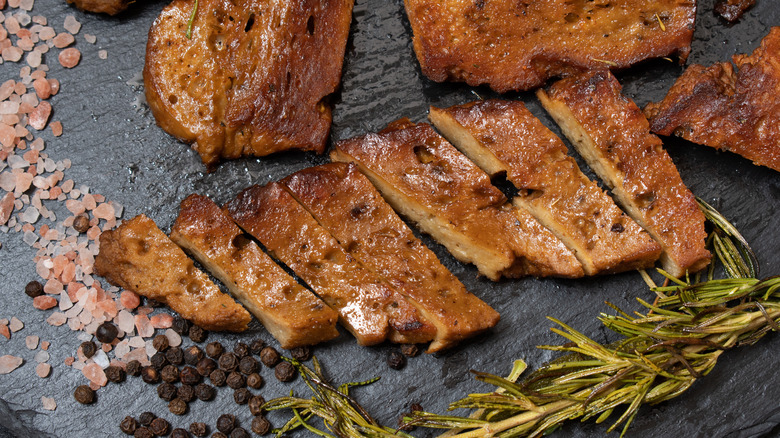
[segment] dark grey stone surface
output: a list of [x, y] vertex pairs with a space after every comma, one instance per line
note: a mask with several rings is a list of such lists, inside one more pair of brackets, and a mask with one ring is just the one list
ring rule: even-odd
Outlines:
[[[83, 23], [82, 32], [98, 35], [97, 45], [86, 44], [80, 34], [76, 45], [84, 54], [80, 67], [64, 71], [50, 53], [46, 58], [63, 89], [52, 100], [55, 120], [62, 120], [66, 134], [56, 139], [46, 134], [47, 152], [55, 159], [72, 158], [74, 166], [65, 175], [124, 205], [126, 218], [145, 212], [165, 230], [173, 223], [179, 201], [194, 191], [223, 202], [251, 183], [265, 184], [301, 168], [327, 161], [326, 157], [295, 153], [225, 163], [207, 175], [196, 153], [159, 130], [147, 108], [132, 105], [143, 94], [140, 87], [127, 84], [142, 71], [147, 30], [164, 3], [138, 2], [130, 12], [115, 18], [84, 14], [58, 0], [37, 0], [36, 9], [61, 31], [64, 15], [73, 14]], [[551, 332], [547, 315], [558, 318], [597, 340], [606, 342], [611, 336], [596, 322], [597, 313], [610, 311], [602, 302], [609, 301], [628, 310], [640, 310], [634, 297], [652, 298], [636, 272], [574, 281], [526, 279], [493, 283], [477, 276], [475, 268], [458, 263], [438, 245], [423, 237], [449, 268], [476, 294], [500, 311], [502, 320], [491, 332], [442, 354], [414, 357], [402, 371], [389, 370], [384, 359], [392, 347], [361, 348], [345, 333], [338, 339], [315, 349], [330, 377], [339, 383], [381, 376], [381, 381], [352, 393], [383, 423], [392, 425], [409, 404], [417, 401], [428, 411], [444, 412], [448, 403], [467, 394], [491, 389], [472, 380], [469, 369], [506, 375], [515, 357], [525, 359], [533, 368], [554, 356], [534, 346], [563, 342]], [[233, 404], [230, 390], [220, 389], [216, 402], [194, 402], [187, 417], [174, 417], [157, 396], [154, 388], [135, 379], [99, 390], [97, 404], [87, 407], [76, 404], [71, 394], [76, 385], [86, 382], [79, 372], [62, 364], [80, 344], [68, 327], [53, 328], [44, 322], [49, 313], [36, 311], [21, 290], [35, 275], [32, 250], [22, 243], [20, 234], [0, 235], [0, 317], [18, 316], [26, 325], [8, 341], [0, 337], [0, 352], [22, 356], [26, 363], [11, 374], [0, 376], [0, 437], [88, 437], [121, 435], [117, 426], [123, 417], [150, 410], [164, 416], [175, 427], [187, 427], [192, 421], [205, 421], [213, 427], [219, 414], [232, 411], [247, 428], [251, 418], [247, 408]], [[332, 141], [377, 130], [398, 117], [425, 120], [428, 105], [451, 105], [493, 95], [489, 90], [456, 84], [435, 84], [422, 76], [411, 46], [410, 29], [400, 0], [357, 0], [341, 90], [336, 97]], [[780, 381], [777, 376], [780, 341], [774, 333], [754, 346], [725, 353], [713, 372], [675, 400], [641, 410], [628, 435], [635, 437], [677, 436], [746, 438], [780, 436]], [[762, 262], [762, 277], [779, 273], [780, 175], [734, 155], [672, 139], [664, 141], [684, 180], [695, 194], [715, 204], [744, 234]], [[696, 36], [690, 61], [708, 64], [754, 48], [772, 25], [780, 25], [780, 9], [775, 0], [762, 0], [738, 23], [730, 27], [712, 13], [713, 0], [701, 1]], [[620, 74], [626, 93], [641, 105], [661, 98], [683, 68], [665, 61], [652, 61]], [[51, 343], [52, 376], [44, 380], [35, 377], [33, 353], [24, 346], [24, 336], [35, 333]], [[270, 370], [262, 370], [267, 383], [259, 392], [267, 398], [285, 395], [292, 389], [299, 395], [309, 395], [301, 380], [286, 385], [275, 381]], [[584, 437], [605, 434], [607, 425], [573, 422], [554, 435]], [[209, 338], [230, 345], [260, 337], [274, 345], [272, 338], [256, 323], [249, 332], [238, 335], [211, 334]], [[525, 100], [533, 112], [554, 127], [530, 93], [507, 95]], [[17, 78], [19, 64], [0, 65], [2, 79]], [[40, 396], [54, 396], [58, 405], [56, 412], [43, 411]], [[100, 48], [108, 51], [108, 60], [97, 59]], [[286, 415], [270, 416], [277, 427]], [[432, 432], [418, 431], [419, 436], [433, 436]]]

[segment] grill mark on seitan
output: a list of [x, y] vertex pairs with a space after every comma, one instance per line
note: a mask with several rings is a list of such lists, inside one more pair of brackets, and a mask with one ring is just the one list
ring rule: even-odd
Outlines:
[[660, 139], [650, 133], [648, 123], [634, 102], [622, 95], [620, 83], [607, 71], [595, 71], [561, 80], [552, 85], [547, 91], [540, 89], [537, 94], [543, 105], [590, 166], [612, 190], [621, 206], [664, 248], [661, 258], [664, 269], [676, 277], [702, 269], [709, 263], [711, 255], [705, 248], [704, 216], [691, 193], [684, 184], [673, 162], [664, 149]]
[[647, 268], [653, 265], [661, 251], [660, 246], [632, 220], [622, 212], [606, 194], [583, 174], [561, 140], [528, 111], [522, 102], [514, 101], [488, 100], [442, 109], [431, 107], [430, 118], [445, 137], [491, 176], [504, 173], [506, 177], [519, 191], [512, 201], [518, 208], [526, 210], [564, 242], [575, 254], [588, 275]]
[[238, 332], [246, 329], [251, 317], [247, 311], [210, 281], [206, 274], [196, 268], [192, 260], [156, 226], [154, 222], [143, 214], [123, 223], [114, 230], [103, 232], [100, 239], [100, 251], [95, 261], [96, 274], [104, 277], [112, 284], [166, 304], [183, 317], [208, 330], [226, 330]]
[[412, 232], [378, 193], [369, 180], [352, 165], [332, 163], [302, 170], [281, 181], [304, 207], [335, 237], [348, 253], [382, 277], [412, 302], [422, 314], [436, 326], [437, 333], [427, 352], [439, 351], [493, 327], [499, 320], [499, 314], [480, 299], [468, 292], [459, 280], [442, 265], [436, 257]]
[[191, 195], [181, 202], [180, 212], [171, 232], [171, 239], [191, 254], [228, 288], [232, 294], [253, 314], [280, 343], [283, 348], [288, 349], [305, 345], [312, 345], [338, 337], [336, 326], [338, 314], [312, 293], [294, 280], [252, 241], [247, 239], [235, 223], [209, 198], [199, 195]]

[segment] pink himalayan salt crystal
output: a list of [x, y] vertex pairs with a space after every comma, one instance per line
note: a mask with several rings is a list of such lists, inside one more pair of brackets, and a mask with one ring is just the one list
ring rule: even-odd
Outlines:
[[87, 236], [90, 240], [96, 240], [102, 232], [98, 226], [93, 226], [88, 230], [86, 234]]
[[12, 332], [17, 332], [21, 330], [24, 326], [23, 322], [16, 317], [12, 317], [10, 321], [9, 328]]
[[56, 410], [57, 406], [56, 402], [54, 398], [42, 396], [41, 399], [43, 409], [47, 410], [52, 411]]
[[[73, 262], [68, 262], [63, 269], [61, 276], [61, 281], [64, 283], [68, 283], [72, 282], [75, 277], [76, 267]], [[54, 239], [49, 239], [52, 240]]]
[[93, 212], [94, 216], [99, 219], [110, 220], [115, 218], [115, 214], [114, 207], [108, 203], [102, 203], [96, 207]]
[[149, 318], [144, 315], [135, 315], [134, 319], [137, 332], [139, 336], [144, 337], [151, 337], [154, 333], [154, 328], [151, 324]]
[[18, 47], [14, 46], [10, 46], [3, 49], [0, 53], [4, 61], [17, 62], [20, 60], [23, 54], [23, 50]]
[[67, 15], [64, 21], [64, 28], [72, 34], [76, 34], [80, 31], [81, 27], [81, 23], [72, 15]]
[[67, 318], [65, 314], [61, 312], [54, 312], [47, 318], [46, 322], [51, 325], [57, 327], [62, 325], [66, 323], [67, 322]]
[[84, 205], [84, 207], [88, 210], [94, 210], [97, 206], [95, 198], [92, 194], [87, 193], [83, 196], [82, 201]]
[[116, 302], [112, 299], [105, 299], [97, 302], [97, 308], [102, 312], [110, 319], [116, 318], [118, 312]]
[[35, 350], [38, 346], [40, 340], [38, 336], [34, 335], [30, 335], [25, 338], [25, 344], [27, 348], [31, 350]]
[[88, 364], [83, 367], [82, 372], [83, 374], [90, 382], [102, 387], [106, 385], [107, 379], [103, 370], [98, 364], [93, 362]]
[[4, 336], [6, 339], [10, 339], [10, 330], [7, 324], [4, 324], [0, 325], [0, 335]]
[[53, 295], [60, 294], [63, 290], [63, 284], [59, 281], [53, 278], [48, 280], [44, 286], [44, 292], [48, 294]]
[[69, 357], [65, 358], [64, 363], [67, 366], [72, 366], [75, 361], [75, 358], [71, 356], [72, 357]]
[[41, 295], [33, 299], [33, 307], [40, 310], [47, 310], [55, 307], [58, 303], [56, 299], [50, 296], [46, 295]]
[[79, 62], [81, 57], [81, 52], [77, 49], [72, 47], [62, 50], [59, 55], [58, 59], [61, 65], [65, 68], [72, 68], [76, 66]]
[[7, 147], [12, 147], [16, 138], [16, 132], [14, 128], [4, 123], [0, 123], [0, 145]]
[[130, 310], [134, 309], [140, 305], [140, 298], [135, 292], [124, 290], [120, 295], [120, 302], [124, 308]]
[[9, 355], [5, 355], [0, 358], [0, 374], [7, 374], [11, 372], [20, 366], [24, 362], [22, 358], [14, 356]]
[[9, 192], [0, 201], [0, 225], [5, 225], [11, 216], [13, 212], [14, 208], [14, 204], [15, 198], [13, 193]]
[[131, 351], [125, 355], [122, 359], [127, 363], [133, 360], [137, 360], [142, 364], [140, 365], [146, 366], [150, 365], [150, 361], [145, 348], [141, 346], [140, 348], [136, 348]]
[[53, 40], [54, 47], [59, 48], [64, 48], [70, 45], [75, 41], [74, 36], [66, 32], [62, 32], [55, 36]]
[[52, 368], [50, 364], [46, 363], [39, 363], [36, 367], [36, 374], [41, 378], [45, 378], [49, 376]]
[[56, 121], [54, 122], [53, 122], [49, 125], [52, 131], [52, 135], [55, 137], [58, 137], [62, 135], [63, 131], [62, 123], [60, 121]]
[[180, 346], [182, 342], [181, 336], [175, 331], [174, 330], [169, 328], [164, 333], [164, 335], [168, 338], [169, 344], [169, 346], [174, 347]]
[[47, 351], [49, 348], [51, 344], [50, 342], [46, 341], [42, 341], [41, 344], [41, 349], [45, 351]]
[[173, 317], [169, 314], [164, 314], [158, 314], [151, 317], [150, 321], [153, 327], [157, 329], [166, 329], [172, 327]]
[[50, 104], [45, 101], [43, 101], [38, 104], [38, 106], [30, 113], [28, 122], [31, 127], [39, 131], [45, 128], [51, 114], [52, 108]]
[[100, 385], [97, 385], [99, 384], [93, 382], [89, 382], [88, 386], [94, 391], [96, 391], [100, 389]]

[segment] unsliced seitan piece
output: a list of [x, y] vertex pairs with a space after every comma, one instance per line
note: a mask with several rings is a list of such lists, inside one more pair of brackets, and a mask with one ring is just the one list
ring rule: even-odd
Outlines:
[[497, 188], [492, 185], [489, 177], [427, 124], [414, 124], [402, 119], [381, 132], [339, 142], [331, 153], [333, 161], [352, 162], [366, 175], [395, 210], [412, 221], [446, 247], [459, 260], [476, 265], [481, 273], [492, 280], [498, 280], [501, 276], [516, 277], [527, 275], [543, 276], [578, 277], [583, 275], [582, 267], [570, 250], [548, 230], [543, 227], [527, 212], [514, 208]]
[[238, 225], [261, 242], [273, 256], [289, 267], [329, 305], [339, 313], [341, 322], [357, 339], [360, 345], [374, 345], [387, 340], [406, 343], [422, 343], [431, 341], [435, 335], [435, 327], [421, 316], [417, 311], [402, 295], [344, 251], [335, 238], [322, 227], [293, 197], [281, 184], [273, 183], [263, 187], [254, 186], [244, 190], [224, 207]]
[[100, 251], [95, 260], [95, 272], [104, 277], [112, 284], [166, 304], [183, 317], [208, 330], [218, 331], [225, 330], [239, 332], [246, 329], [252, 317], [245, 309], [217, 287], [206, 274], [196, 268], [192, 260], [156, 226], [154, 222], [143, 214], [123, 223], [114, 230], [103, 232], [100, 237]]
[[571, 249], [582, 264], [586, 274], [590, 275], [648, 268], [654, 264], [662, 249], [646, 232], [615, 205], [612, 199], [582, 173], [563, 142], [548, 129], [520, 101], [488, 100], [443, 109], [432, 107], [429, 117], [446, 138], [491, 176], [504, 175], [520, 192], [511, 200], [518, 208], [527, 210]]
[[196, 142], [195, 148], [206, 165], [212, 167], [220, 160], [250, 155], [261, 156], [288, 149], [324, 152], [332, 117], [327, 98], [339, 85], [344, 54], [350, 26], [353, 0], [199, 0], [175, 0], [164, 8], [150, 29], [144, 71], [144, 81], [147, 101], [159, 125], [167, 132], [186, 142]]
[[180, 212], [171, 232], [171, 239], [191, 254], [229, 289], [232, 294], [251, 312], [280, 343], [281, 347], [286, 349], [315, 344], [335, 338], [339, 334], [336, 328], [338, 314], [310, 291], [300, 285], [259, 248], [255, 242], [247, 238], [235, 223], [208, 197], [192, 194], [181, 203]]
[[738, 21], [745, 11], [755, 5], [755, 0], [718, 0], [715, 5], [715, 11], [726, 20], [731, 23]]
[[454, 1], [432, 0], [405, 0], [406, 11], [413, 31], [413, 45], [423, 73], [434, 81], [463, 81], [473, 86], [485, 84], [502, 93], [511, 90], [528, 90], [541, 86], [552, 77], [599, 68], [625, 68], [647, 59], [676, 55], [683, 63], [689, 54], [694, 28], [697, 1], [693, 0], [470, 0]]
[[676, 135], [695, 143], [733, 152], [751, 160], [756, 164], [780, 171], [780, 27], [774, 27], [750, 56], [744, 55], [733, 56], [738, 72], [729, 62], [717, 63], [709, 67], [693, 64], [681, 75], [661, 102], [649, 104], [645, 109], [652, 131], [662, 135]]
[[706, 233], [704, 227], [705, 218], [692, 194], [684, 184], [673, 162], [663, 147], [661, 140], [650, 132], [648, 123], [635, 103], [621, 94], [621, 85], [608, 71], [595, 71], [557, 81], [547, 90], [539, 90], [537, 94], [545, 108], [552, 116], [589, 165], [611, 189], [620, 204], [662, 247], [661, 261], [665, 270], [676, 277], [700, 270], [709, 264], [711, 255], [705, 248]]
[[368, 179], [353, 166], [341, 163], [332, 163], [302, 170], [281, 181], [292, 193], [339, 242], [349, 254], [382, 277], [409, 300], [437, 329], [436, 335], [427, 352], [439, 351], [493, 327], [499, 321], [499, 314], [476, 296], [468, 292], [463, 285], [413, 233], [384, 200]]
[[116, 15], [126, 10], [131, 3], [134, 3], [134, 0], [67, 0], [68, 3], [73, 4], [80, 9], [86, 11], [96, 13], [104, 13], [110, 15]]

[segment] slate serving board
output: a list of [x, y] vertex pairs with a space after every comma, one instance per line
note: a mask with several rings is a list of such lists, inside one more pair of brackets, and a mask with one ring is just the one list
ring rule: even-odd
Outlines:
[[[122, 16], [113, 18], [82, 13], [58, 0], [38, 0], [35, 8], [60, 26], [66, 14], [74, 14], [83, 24], [81, 32], [97, 35], [98, 43], [90, 46], [79, 34], [76, 45], [84, 55], [80, 66], [64, 71], [50, 55], [51, 75], [63, 83], [60, 94], [51, 99], [55, 120], [62, 120], [66, 133], [58, 139], [43, 133], [51, 158], [70, 158], [74, 164], [65, 176], [125, 206], [125, 219], [144, 212], [168, 231], [183, 198], [196, 191], [223, 203], [249, 184], [265, 184], [308, 166], [327, 162], [326, 156], [288, 153], [262, 159], [244, 159], [222, 164], [214, 173], [207, 174], [196, 153], [162, 132], [145, 106], [137, 104], [142, 93], [138, 80], [143, 64], [147, 30], [165, 2], [140, 2]], [[442, 354], [414, 357], [402, 371], [391, 370], [384, 361], [392, 346], [361, 348], [347, 334], [314, 350], [336, 384], [382, 376], [379, 382], [352, 392], [380, 422], [390, 425], [415, 401], [431, 412], [444, 412], [448, 402], [492, 388], [472, 380], [470, 369], [505, 375], [516, 358], [524, 358], [532, 368], [554, 357], [535, 345], [562, 343], [562, 339], [550, 332], [546, 314], [557, 318], [601, 342], [613, 339], [595, 320], [599, 312], [609, 312], [607, 300], [627, 310], [641, 310], [634, 297], [653, 298], [637, 273], [570, 281], [531, 278], [493, 283], [477, 276], [476, 269], [457, 262], [441, 247], [423, 235], [423, 239], [468, 288], [499, 311], [503, 317], [493, 331]], [[213, 429], [219, 414], [232, 411], [247, 429], [252, 419], [247, 408], [233, 403], [231, 390], [221, 389], [215, 402], [191, 402], [189, 416], [179, 418], [167, 412], [167, 404], [158, 398], [154, 387], [135, 379], [99, 390], [97, 404], [85, 407], [74, 402], [72, 389], [85, 381], [81, 373], [64, 365], [62, 360], [74, 354], [80, 342], [66, 326], [55, 328], [43, 322], [50, 312], [35, 311], [22, 291], [25, 284], [36, 277], [31, 250], [18, 234], [0, 235], [0, 317], [18, 316], [26, 325], [8, 341], [0, 339], [1, 353], [23, 356], [25, 364], [10, 375], [0, 376], [0, 437], [75, 437], [120, 436], [118, 425], [123, 417], [150, 410], [169, 420], [173, 427], [188, 427], [192, 421], [206, 421]], [[446, 106], [494, 96], [488, 89], [430, 82], [422, 75], [411, 47], [411, 31], [400, 0], [357, 0], [339, 94], [335, 96], [332, 142], [380, 129], [400, 116], [423, 122], [429, 105]], [[780, 381], [776, 371], [780, 355], [780, 339], [773, 333], [756, 345], [725, 353], [713, 372], [675, 400], [641, 409], [628, 434], [634, 437], [677, 436], [742, 438], [780, 436]], [[780, 174], [736, 156], [670, 138], [664, 142], [691, 191], [718, 207], [743, 233], [761, 261], [761, 276], [780, 274]], [[752, 51], [772, 25], [780, 25], [780, 7], [775, 0], [762, 0], [735, 25], [728, 25], [713, 14], [713, 0], [701, 0], [690, 62], [708, 64]], [[683, 68], [659, 59], [618, 74], [626, 93], [641, 105], [661, 98]], [[33, 353], [24, 347], [24, 337], [31, 333], [51, 342], [52, 376], [43, 381], [34, 375]], [[265, 368], [266, 385], [259, 392], [267, 398], [285, 395], [293, 388], [298, 395], [309, 395], [301, 380], [283, 385]], [[582, 437], [604, 435], [607, 425], [573, 422], [553, 436]], [[259, 337], [277, 345], [256, 322], [248, 333], [237, 335], [210, 334], [209, 341], [218, 340], [229, 346]], [[531, 93], [505, 95], [525, 101], [533, 112], [559, 133]], [[0, 65], [2, 80], [18, 77], [19, 64]], [[40, 396], [54, 396], [58, 405], [56, 412], [42, 410]], [[269, 416], [276, 427], [287, 418], [288, 413]], [[96, 56], [101, 48], [109, 54], [105, 61]], [[418, 430], [416, 436], [434, 436], [432, 431]]]

